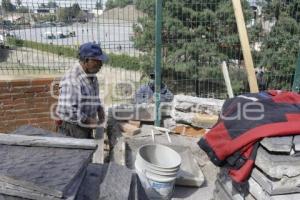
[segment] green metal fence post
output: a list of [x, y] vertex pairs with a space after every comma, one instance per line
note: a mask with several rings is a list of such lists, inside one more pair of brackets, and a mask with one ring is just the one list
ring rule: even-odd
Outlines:
[[156, 0], [156, 12], [155, 31], [155, 117], [156, 115], [155, 122], [155, 126], [160, 126], [161, 119], [160, 104], [160, 100], [161, 80], [161, 57], [162, 57], [161, 53], [162, 41], [161, 37], [162, 21], [162, 0]]
[[297, 65], [296, 68], [295, 72], [293, 85], [292, 90], [292, 91], [296, 92], [300, 92], [300, 52], [299, 52]]

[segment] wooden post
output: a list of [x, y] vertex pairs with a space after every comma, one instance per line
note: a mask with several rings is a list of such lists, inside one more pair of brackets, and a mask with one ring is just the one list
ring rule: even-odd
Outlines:
[[250, 88], [250, 92], [253, 93], [259, 92], [259, 91], [255, 74], [255, 72], [252, 57], [247, 32], [245, 23], [241, 4], [240, 0], [232, 0], [234, 11], [238, 29], [240, 41], [241, 43], [244, 60], [248, 77], [248, 80]]
[[233, 98], [234, 96], [231, 83], [228, 70], [227, 65], [225, 61], [223, 61], [222, 64], [222, 70], [226, 86], [228, 95], [229, 98]]

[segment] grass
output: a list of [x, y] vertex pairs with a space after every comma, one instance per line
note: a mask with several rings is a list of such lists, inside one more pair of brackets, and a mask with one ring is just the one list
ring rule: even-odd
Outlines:
[[[39, 51], [47, 52], [67, 57], [76, 58], [78, 50], [76, 48], [60, 45], [47, 44], [43, 43], [25, 40], [18, 39], [11, 37], [9, 38], [8, 39], [8, 44], [11, 46], [21, 47], [25, 47], [35, 49]], [[136, 71], [141, 70], [142, 67], [140, 59], [137, 57], [133, 57], [126, 54], [120, 54], [109, 53], [108, 56], [109, 58], [108, 65], [112, 67], [119, 68]]]

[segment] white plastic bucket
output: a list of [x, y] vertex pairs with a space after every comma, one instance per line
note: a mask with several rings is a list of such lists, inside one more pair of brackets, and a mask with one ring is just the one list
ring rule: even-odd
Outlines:
[[136, 157], [135, 165], [136, 171], [139, 177], [147, 195], [151, 199], [171, 199], [177, 174], [180, 168], [181, 162], [181, 158], [179, 154], [175, 151], [167, 146], [156, 144], [149, 145], [145, 145], [139, 148]]

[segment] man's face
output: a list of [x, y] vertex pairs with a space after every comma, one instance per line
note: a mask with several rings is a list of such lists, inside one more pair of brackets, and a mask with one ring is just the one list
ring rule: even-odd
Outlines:
[[86, 73], [92, 74], [96, 74], [101, 69], [102, 65], [103, 65], [101, 60], [89, 59], [88, 60], [85, 64], [86, 68]]

